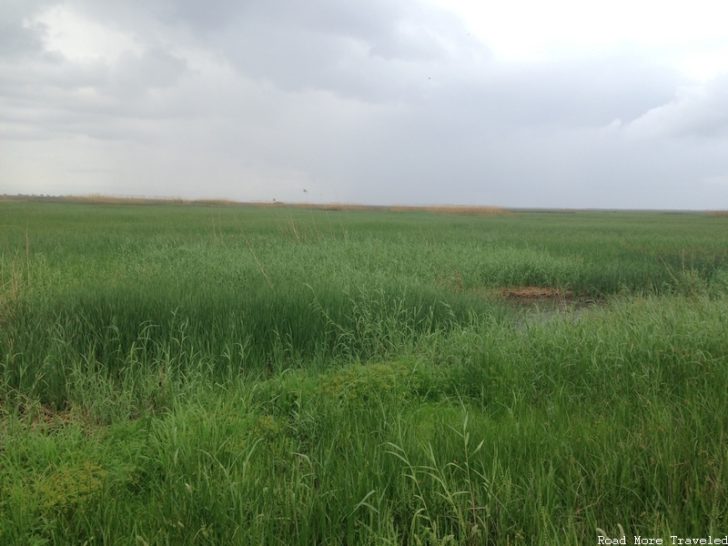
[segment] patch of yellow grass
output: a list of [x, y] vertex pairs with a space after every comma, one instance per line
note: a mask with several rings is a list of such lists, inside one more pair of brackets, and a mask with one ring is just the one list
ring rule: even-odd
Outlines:
[[288, 205], [298, 208], [331, 211], [362, 211], [385, 210], [386, 207], [367, 205], [363, 205], [348, 203], [316, 203], [306, 204], [297, 203], [299, 204]]
[[1, 196], [0, 200], [13, 201], [44, 201], [95, 204], [163, 205], [192, 205], [215, 206], [251, 206], [267, 208], [272, 207], [288, 207], [304, 209], [331, 211], [377, 211], [400, 212], [425, 212], [443, 214], [481, 215], [504, 215], [512, 213], [504, 208], [489, 206], [443, 205], [420, 206], [408, 205], [366, 205], [351, 203], [287, 203], [279, 201], [269, 202], [244, 202], [227, 199], [194, 199], [115, 196], [99, 194], [87, 195], [49, 196]]
[[511, 213], [507, 209], [491, 206], [477, 206], [455, 205], [443, 205], [439, 206], [403, 206], [389, 207], [389, 210], [397, 212], [400, 211], [421, 211], [434, 213], [447, 214], [480, 215], [505, 215]]
[[82, 196], [63, 196], [58, 199], [62, 201], [78, 202], [96, 204], [167, 204], [190, 205], [213, 205], [218, 206], [223, 205], [227, 206], [234, 205], [239, 205], [242, 203], [226, 199], [206, 199], [190, 200], [178, 198], [157, 198], [135, 197], [120, 197], [97, 194]]

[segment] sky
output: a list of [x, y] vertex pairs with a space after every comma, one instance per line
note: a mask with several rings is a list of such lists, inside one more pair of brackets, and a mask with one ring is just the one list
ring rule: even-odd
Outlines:
[[243, 201], [387, 204], [450, 204], [553, 208], [728, 209], [728, 4], [722, 0], [503, 1], [435, 0], [0, 0], [0, 194], [101, 195], [230, 199]]

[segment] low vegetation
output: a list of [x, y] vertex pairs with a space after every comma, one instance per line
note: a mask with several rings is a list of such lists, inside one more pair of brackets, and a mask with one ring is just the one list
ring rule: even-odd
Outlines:
[[613, 536], [723, 536], [728, 530], [728, 246], [728, 217], [704, 214], [575, 212], [463, 213], [457, 210], [346, 210], [206, 204], [50, 203], [8, 201], [0, 203], [0, 544], [364, 544], [419, 545], [596, 544], [597, 528]]

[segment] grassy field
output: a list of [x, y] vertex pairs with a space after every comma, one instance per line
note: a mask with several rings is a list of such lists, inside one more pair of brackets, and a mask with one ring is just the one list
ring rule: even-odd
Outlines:
[[598, 531], [617, 536], [724, 536], [728, 526], [728, 216], [672, 213], [565, 212], [458, 213], [454, 210], [314, 210], [305, 208], [203, 205], [51, 203], [0, 201], [0, 544], [482, 545], [596, 544]]

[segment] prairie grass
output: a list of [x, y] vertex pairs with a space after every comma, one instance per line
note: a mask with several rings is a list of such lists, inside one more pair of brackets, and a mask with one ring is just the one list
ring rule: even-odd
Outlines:
[[[0, 544], [525, 544], [594, 544], [597, 530], [647, 536], [722, 536], [728, 529], [728, 253], [726, 219], [700, 214], [618, 213], [512, 213], [508, 215], [466, 215], [420, 210], [315, 210], [299, 208], [0, 202]], [[517, 304], [502, 296], [529, 286], [569, 295], [569, 302]]]

